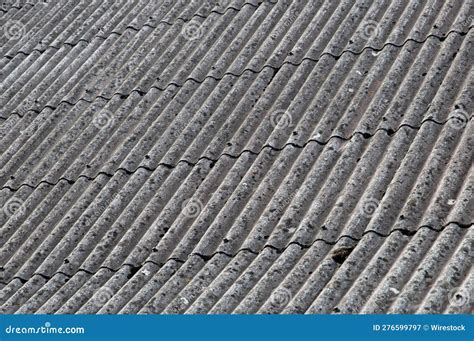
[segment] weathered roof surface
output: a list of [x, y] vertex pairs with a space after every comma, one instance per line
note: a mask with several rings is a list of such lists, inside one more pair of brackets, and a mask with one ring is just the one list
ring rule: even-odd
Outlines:
[[94, 1], [6, 2], [0, 11], [0, 163], [0, 313], [443, 313], [472, 312], [474, 280], [472, 273], [474, 204], [473, 138], [473, 1], [342, 0], [338, 1]]

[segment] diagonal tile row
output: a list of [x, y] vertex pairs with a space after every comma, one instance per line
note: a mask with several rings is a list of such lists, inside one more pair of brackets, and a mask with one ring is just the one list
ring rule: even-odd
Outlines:
[[[0, 310], [4, 313], [254, 313], [356, 313], [397, 313], [430, 312], [467, 313], [473, 309], [468, 295], [472, 292], [472, 274], [468, 265], [472, 255], [472, 229], [463, 229], [451, 224], [439, 233], [426, 229], [421, 229], [411, 238], [396, 231], [385, 239], [373, 234], [366, 234], [355, 247], [348, 247], [348, 242], [337, 244], [333, 249], [326, 243], [317, 241], [307, 249], [293, 244], [281, 253], [269, 248], [264, 249], [257, 255], [245, 250], [231, 258], [223, 254], [217, 254], [207, 260], [193, 255], [184, 262], [171, 260], [162, 266], [149, 262], [138, 268], [126, 265], [117, 271], [102, 268], [95, 274], [79, 272], [70, 277], [57, 272], [50, 280], [38, 275], [25, 283], [17, 279], [0, 289]], [[342, 257], [340, 250], [352, 250]]]
[[158, 313], [281, 312], [285, 313], [358, 312], [472, 312], [473, 189], [472, 56], [472, 1], [360, 1], [236, 2], [219, 12], [212, 4], [130, 1], [117, 7], [88, 2], [26, 6], [1, 13], [0, 20], [22, 19], [32, 33], [16, 42], [2, 40], [0, 99], [4, 120], [0, 122], [0, 312], [5, 313]]
[[[62, 1], [55, 3], [62, 10], [71, 11], [70, 15], [66, 15], [57, 8], [44, 3], [41, 11], [32, 9], [33, 14], [45, 17], [38, 23], [37, 18], [28, 18], [28, 23], [36, 24], [36, 27], [25, 27], [18, 18], [10, 19], [5, 22], [6, 28], [17, 25], [20, 32], [15, 35], [4, 34], [2, 38], [6, 42], [3, 47], [3, 74], [8, 77], [2, 81], [9, 90], [1, 98], [7, 115], [16, 112], [21, 115], [29, 110], [39, 111], [47, 105], [55, 106], [63, 100], [70, 101], [70, 96], [77, 94], [81, 98], [105, 96], [91, 88], [103, 90], [104, 85], [110, 89], [114, 87], [123, 88], [132, 83], [136, 87], [156, 80], [156, 72], [165, 70], [171, 72], [169, 68], [174, 67], [174, 72], [179, 71], [179, 64], [197, 48], [196, 37], [191, 34], [197, 34], [186, 21], [199, 14], [202, 8], [212, 10], [210, 3], [193, 1], [189, 7], [182, 1], [166, 2], [167, 6], [159, 2], [130, 1], [109, 3], [100, 1], [88, 2]], [[181, 18], [176, 26], [165, 22], [155, 27], [151, 24], [146, 24], [154, 15], [172, 21]], [[211, 11], [209, 19], [211, 26], [216, 24], [222, 14]], [[224, 12], [224, 18], [233, 17], [238, 10], [228, 6], [232, 13]], [[8, 49], [12, 48], [23, 53], [15, 54]], [[174, 42], [175, 48], [165, 51]], [[243, 1], [235, 1], [245, 8]], [[83, 15], [89, 18], [84, 23]], [[80, 15], [72, 9], [82, 11]], [[89, 11], [94, 11], [94, 15], [90, 15]], [[51, 33], [51, 26], [56, 29]], [[190, 47], [188, 41], [194, 42]], [[46, 11], [49, 15], [41, 12]]]
[[338, 60], [328, 55], [316, 62], [308, 60], [296, 65], [285, 64], [278, 70], [268, 67], [257, 73], [246, 71], [239, 77], [229, 75], [219, 81], [208, 77], [203, 83], [189, 82], [180, 88], [173, 86], [164, 91], [153, 89], [144, 94], [136, 92], [127, 97], [115, 96], [110, 100], [99, 99], [91, 103], [83, 101], [73, 106], [65, 102], [55, 109], [46, 108], [39, 114], [30, 112], [22, 118], [12, 116], [0, 126], [0, 162], [4, 164], [0, 172], [1, 186], [16, 189], [23, 185], [35, 187], [42, 182], [56, 183], [62, 178], [74, 181], [80, 177], [94, 178], [101, 173], [113, 174], [118, 168], [132, 172], [139, 167], [154, 169], [162, 163], [174, 167], [181, 159], [193, 164], [204, 158], [215, 160], [224, 155], [238, 156], [244, 151], [258, 153], [265, 145], [277, 149], [289, 144], [302, 146], [311, 139], [324, 143], [335, 135], [347, 139], [356, 132], [372, 135], [378, 128], [393, 132], [403, 125], [417, 127], [428, 118], [441, 123], [453, 118], [461, 128], [472, 118], [472, 38], [473, 32], [464, 35], [455, 32], [442, 41], [433, 36], [423, 44], [409, 42], [400, 48], [389, 46], [377, 53], [367, 50], [359, 55], [346, 54]]
[[[37, 27], [28, 27], [27, 32], [33, 32], [19, 40], [9, 39], [2, 52], [6, 54], [11, 45], [28, 53], [54, 24], [58, 29], [47, 41], [55, 39], [61, 41], [72, 35], [87, 35], [76, 44], [46, 49], [44, 53], [21, 54], [5, 61], [2, 80], [3, 90], [8, 89], [0, 98], [5, 118], [15, 113], [22, 115], [30, 110], [37, 112], [46, 107], [56, 108], [62, 102], [76, 103], [81, 99], [91, 101], [96, 97], [110, 99], [113, 94], [129, 95], [132, 90], [146, 92], [152, 87], [163, 89], [172, 84], [182, 85], [187, 78], [202, 82], [207, 76], [220, 79], [227, 74], [241, 75], [246, 69], [259, 72], [265, 64], [277, 69], [285, 62], [300, 64], [306, 58], [316, 60], [325, 55], [341, 56], [342, 51], [361, 52], [367, 45], [377, 50], [388, 44], [401, 45], [409, 39], [423, 41], [430, 36], [444, 37], [451, 31], [465, 32], [470, 28], [471, 3], [436, 1], [408, 6], [405, 1], [348, 1], [336, 2], [265, 2], [250, 6], [236, 6], [241, 9], [222, 13], [211, 13], [192, 29], [186, 30], [192, 22], [174, 21], [174, 25], [144, 26], [148, 17], [141, 15], [151, 10], [145, 2], [132, 10], [123, 5], [111, 21], [110, 16], [115, 13], [113, 7], [106, 5], [107, 12], [100, 11], [89, 19], [99, 21], [99, 28], [107, 20], [106, 31], [110, 36], [92, 38], [100, 29], [90, 23], [86, 26], [76, 12], [68, 16], [58, 14], [58, 9], [45, 5], [44, 11], [49, 11], [63, 20], [65, 25], [58, 25], [55, 18], [46, 17]], [[60, 2], [56, 5], [70, 12], [71, 2]], [[141, 23], [134, 25], [140, 28], [125, 28], [136, 19]], [[76, 4], [81, 11], [89, 3], [81, 2]], [[76, 30], [79, 23], [85, 27], [81, 30]], [[99, 4], [93, 1], [92, 11]], [[33, 17], [28, 22], [36, 23]]]
[[[357, 134], [349, 141], [331, 140], [325, 145], [311, 142], [303, 148], [288, 147], [279, 152], [264, 150], [258, 155], [246, 154], [237, 159], [222, 157], [216, 162], [203, 160], [193, 167], [182, 163], [172, 169], [161, 167], [152, 172], [141, 169], [132, 174], [118, 172], [112, 177], [100, 176], [94, 181], [82, 179], [72, 185], [62, 181], [55, 186], [41, 185], [36, 189], [22, 187], [12, 199], [3, 189], [4, 211], [13, 208], [10, 216], [4, 214], [1, 230], [1, 278], [4, 283], [15, 277], [34, 280], [39, 277], [76, 276], [94, 277], [108, 268], [123, 271], [145, 264], [158, 267], [172, 264], [179, 265], [191, 255], [205, 260], [213, 255], [240, 255], [243, 248], [250, 258], [279, 249], [291, 249], [305, 245], [325, 244], [330, 258], [329, 250], [355, 246], [354, 239], [366, 239], [369, 231], [377, 232], [369, 238], [390, 239], [392, 235], [407, 237], [428, 233], [437, 236], [437, 231], [421, 232], [420, 226], [428, 226], [443, 233], [446, 224], [460, 233], [472, 224], [474, 179], [472, 172], [472, 143], [474, 127], [471, 120], [463, 130], [449, 122], [443, 125], [427, 121], [417, 130], [406, 126], [391, 136], [382, 130], [369, 139]], [[21, 280], [15, 279], [1, 290], [9, 290]], [[458, 243], [472, 243], [472, 238]]]
[[[11, 8], [0, 20], [5, 29], [2, 39], [5, 43], [3, 47], [3, 63], [13, 58], [15, 54], [29, 55], [33, 52], [43, 53], [50, 48], [58, 50], [64, 44], [74, 47], [81, 41], [89, 44], [95, 38], [101, 38], [105, 40], [110, 35], [122, 35], [127, 29], [139, 31], [146, 26], [156, 30], [160, 24], [172, 25], [176, 21], [187, 22], [196, 18], [204, 19], [212, 13], [223, 15], [227, 11], [233, 10], [237, 11], [246, 6], [258, 6], [258, 2], [226, 1], [192, 1], [188, 3], [182, 0], [149, 2], [143, 1], [73, 1], [62, 0], [51, 3], [37, 1], [25, 4], [25, 8]], [[55, 29], [51, 33], [51, 28]]]

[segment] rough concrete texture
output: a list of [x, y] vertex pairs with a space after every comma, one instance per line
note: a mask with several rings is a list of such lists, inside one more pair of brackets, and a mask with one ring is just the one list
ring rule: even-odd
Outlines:
[[285, 314], [356, 313], [473, 313], [474, 279], [472, 272], [474, 205], [473, 138], [473, 1], [339, 0], [294, 1], [280, 0], [53, 1], [17, 0], [0, 7], [0, 304], [0, 313], [124, 314], [281, 313]]

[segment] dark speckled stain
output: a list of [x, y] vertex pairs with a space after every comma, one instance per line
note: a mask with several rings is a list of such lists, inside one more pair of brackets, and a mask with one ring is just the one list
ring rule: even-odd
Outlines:
[[354, 248], [340, 248], [333, 251], [332, 258], [336, 263], [341, 264], [345, 261], [350, 254]]

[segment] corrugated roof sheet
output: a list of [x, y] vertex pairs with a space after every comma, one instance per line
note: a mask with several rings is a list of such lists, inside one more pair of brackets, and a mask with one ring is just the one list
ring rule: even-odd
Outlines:
[[88, 1], [6, 1], [0, 10], [0, 95], [0, 270], [0, 313], [472, 313], [473, 279], [472, 273], [474, 204], [473, 147], [473, 1], [342, 0], [338, 1]]

